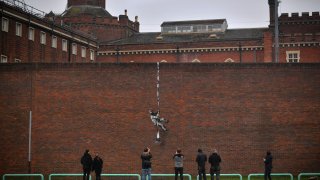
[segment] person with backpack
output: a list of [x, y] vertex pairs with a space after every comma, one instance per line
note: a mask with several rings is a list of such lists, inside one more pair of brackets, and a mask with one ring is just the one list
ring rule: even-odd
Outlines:
[[89, 180], [89, 178], [92, 166], [92, 158], [88, 149], [87, 149], [83, 155], [81, 159], [81, 163], [83, 168], [83, 180]]
[[175, 172], [175, 180], [178, 180], [178, 174], [180, 174], [180, 180], [183, 180], [183, 164], [184, 156], [185, 155], [181, 154], [181, 149], [177, 149], [177, 150], [173, 157], [175, 164], [175, 168], [174, 166]]
[[216, 180], [220, 180], [220, 168], [221, 170], [220, 166], [221, 158], [216, 149], [214, 149], [213, 153], [210, 155], [209, 160], [210, 165], [211, 163], [210, 174], [211, 176], [211, 180], [214, 180], [214, 174], [216, 174]]

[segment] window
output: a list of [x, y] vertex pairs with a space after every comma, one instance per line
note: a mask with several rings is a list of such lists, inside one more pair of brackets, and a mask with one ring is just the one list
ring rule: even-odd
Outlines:
[[40, 43], [45, 45], [46, 43], [46, 33], [41, 31], [40, 36]]
[[22, 24], [17, 22], [16, 25], [16, 36], [20, 36], [21, 38], [22, 34]]
[[234, 62], [234, 60], [230, 58], [228, 58], [223, 62], [229, 62], [230, 63]]
[[0, 63], [7, 63], [8, 61], [7, 56], [3, 55], [1, 55], [1, 59]]
[[191, 26], [178, 26], [177, 28], [177, 32], [183, 32], [183, 33], [187, 32], [191, 32]]
[[2, 31], [8, 32], [9, 28], [9, 20], [6, 18], [2, 17]]
[[35, 32], [34, 28], [30, 27], [29, 28], [28, 39], [34, 41], [34, 34]]
[[66, 51], [67, 53], [67, 43], [68, 45], [67, 40], [63, 39], [62, 39], [62, 51]]
[[21, 60], [17, 58], [15, 58], [15, 63], [21, 63]]
[[86, 58], [86, 47], [82, 46], [81, 51], [81, 56], [82, 58]]
[[163, 27], [162, 30], [162, 32], [167, 33], [176, 33], [176, 27], [174, 26], [166, 26], [168, 27]]
[[206, 32], [207, 30], [207, 26], [205, 25], [197, 25], [193, 26], [193, 31], [196, 32]]
[[77, 55], [77, 44], [73, 43], [72, 44], [72, 53], [73, 55]]
[[195, 59], [191, 61], [194, 63], [198, 63], [202, 62], [198, 59]]
[[57, 48], [57, 37], [56, 36], [52, 36], [52, 48]]
[[94, 54], [94, 50], [91, 49], [90, 52], [90, 60], [93, 61], [94, 61], [94, 57], [95, 59]]
[[287, 51], [286, 54], [286, 59], [288, 63], [299, 63], [300, 59], [300, 51]]

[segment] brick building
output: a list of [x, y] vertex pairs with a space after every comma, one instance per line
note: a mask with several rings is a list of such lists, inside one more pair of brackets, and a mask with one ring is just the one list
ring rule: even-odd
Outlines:
[[[20, 7], [8, 0], [1, 0], [3, 7], [2, 15], [1, 48], [2, 62], [13, 62], [17, 61], [28, 62], [92, 62], [83, 56], [78, 57], [71, 53], [74, 42], [70, 37], [76, 37], [83, 42], [76, 46], [77, 52], [84, 51], [91, 53], [90, 57], [98, 62], [233, 62], [256, 63], [273, 62], [274, 52], [274, 0], [269, 0], [270, 18], [270, 27], [258, 28], [228, 29], [227, 19], [200, 20], [163, 22], [161, 26], [161, 32], [149, 33], [140, 33], [138, 17], [133, 21], [129, 20], [126, 9], [124, 14], [117, 17], [111, 15], [105, 8], [105, 0], [68, 0], [67, 9], [61, 14], [55, 14], [51, 12], [47, 14], [37, 10], [37, 14], [31, 13], [34, 8], [24, 5]], [[297, 13], [282, 13], [279, 18], [279, 58], [281, 63], [292, 62], [319, 62], [320, 56], [320, 19], [319, 12], [313, 12], [310, 16], [308, 12], [303, 12], [301, 16]], [[35, 28], [36, 37], [42, 32], [53, 37], [47, 38], [48, 43], [57, 42], [57, 49], [61, 49], [63, 39], [70, 51], [56, 51], [52, 48], [37, 43], [38, 37], [33, 42], [27, 39], [28, 28], [32, 28], [32, 22], [36, 22], [46, 28]], [[67, 36], [55, 34], [56, 29], [61, 29]], [[23, 37], [16, 35], [15, 31], [21, 32], [18, 28], [22, 28]], [[16, 17], [23, 17], [20, 23]], [[88, 43], [95, 46], [90, 48]]]
[[[161, 32], [149, 33], [137, 33], [130, 37], [119, 40], [100, 43], [100, 47], [98, 53], [99, 62], [201, 62], [249, 62], [254, 63], [273, 62], [274, 52], [274, 17], [275, 9], [274, 0], [269, 0], [270, 18], [270, 27], [260, 28], [232, 29], [227, 28], [227, 19], [165, 22], [161, 26]], [[296, 13], [292, 13], [290, 17], [286, 12], [279, 17], [279, 55], [280, 63], [295, 62], [320, 62], [320, 19], [319, 12], [313, 12], [310, 16], [308, 12], [303, 12], [301, 17]]]
[[94, 62], [96, 59], [96, 55], [98, 44], [95, 37], [91, 37], [87, 34], [79, 31], [71, 30], [69, 27], [54, 23], [45, 18], [45, 13], [27, 5], [23, 4], [12, 4], [17, 3], [16, 1], [0, 1], [1, 5], [1, 24], [2, 24], [0, 36], [1, 63], [7, 63], [21, 62], [25, 63], [36, 62], [54, 63], [61, 62]]
[[51, 14], [51, 18], [57, 23], [61, 23], [67, 25], [72, 28], [85, 32], [96, 37], [99, 42], [125, 38], [132, 36], [135, 33], [139, 32], [139, 27], [138, 16], [136, 16], [134, 22], [130, 20], [127, 15], [127, 10], [125, 10], [124, 15], [119, 15], [119, 17], [112, 16], [105, 8], [105, 0], [98, 0], [94, 1], [90, 0], [68, 0], [67, 8], [62, 14], [58, 15]]

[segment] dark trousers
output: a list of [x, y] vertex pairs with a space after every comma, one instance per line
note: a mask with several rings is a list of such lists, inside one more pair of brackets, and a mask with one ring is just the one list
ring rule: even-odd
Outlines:
[[183, 167], [175, 167], [175, 180], [178, 180], [178, 174], [180, 174], [180, 180], [183, 180]]
[[206, 174], [205, 167], [198, 167], [199, 180], [202, 180], [203, 177], [203, 180], [206, 180]]
[[96, 178], [96, 180], [101, 180], [101, 174], [102, 170], [101, 169], [99, 170], [95, 170]]
[[267, 180], [268, 177], [269, 180], [273, 180], [271, 178], [271, 169], [265, 169], [264, 178], [264, 180]]
[[89, 169], [83, 168], [83, 180], [89, 180], [91, 170]]
[[212, 171], [214, 170], [210, 171], [211, 179], [212, 180], [214, 180], [214, 174], [216, 174], [216, 180], [220, 180], [220, 171]]

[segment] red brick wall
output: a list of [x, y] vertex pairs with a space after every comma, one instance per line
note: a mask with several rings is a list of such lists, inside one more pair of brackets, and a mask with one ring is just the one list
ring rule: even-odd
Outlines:
[[0, 66], [0, 111], [1, 117], [0, 126], [1, 132], [0, 173], [27, 173], [28, 135], [28, 113], [30, 109], [30, 94], [32, 89], [33, 128], [32, 133], [32, 173], [81, 173], [80, 158], [86, 148], [100, 153], [104, 160], [104, 173], [140, 173], [140, 154], [145, 146], [149, 146], [153, 154], [153, 173], [173, 173], [172, 155], [179, 146], [186, 156], [185, 165], [185, 173], [196, 174], [195, 158], [197, 149], [201, 147], [207, 154], [217, 147], [222, 157], [222, 173], [239, 173], [243, 174], [263, 172], [263, 158], [267, 149], [271, 150], [274, 156], [274, 172], [288, 172], [296, 174], [302, 172], [319, 172], [320, 156], [320, 99], [320, 64], [166, 64], [161, 64], [160, 76], [161, 115], [170, 120], [168, 125], [169, 131], [162, 135], [163, 143], [159, 145], [154, 143], [156, 128], [152, 125], [147, 112], [150, 108], [156, 109], [156, 64], [130, 64], [5, 64]]

